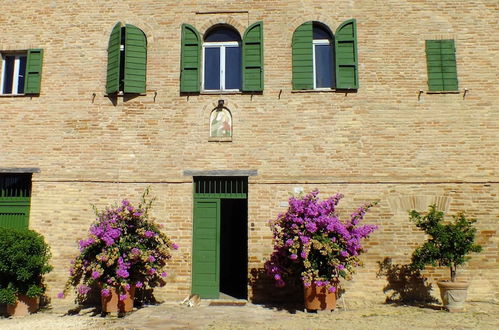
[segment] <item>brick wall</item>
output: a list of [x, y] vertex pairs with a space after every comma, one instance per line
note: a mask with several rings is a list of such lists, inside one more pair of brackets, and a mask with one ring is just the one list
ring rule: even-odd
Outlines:
[[[76, 253], [76, 240], [84, 236], [93, 217], [89, 204], [103, 206], [125, 197], [138, 196], [148, 184], [159, 199], [153, 213], [166, 225], [166, 229], [182, 247], [172, 265], [172, 279], [163, 292], [166, 299], [177, 299], [189, 293], [192, 220], [192, 179], [182, 175], [185, 169], [208, 170], [235, 169], [258, 170], [258, 175], [250, 178], [249, 205], [250, 240], [249, 245], [250, 269], [258, 269], [271, 251], [271, 236], [266, 222], [284, 209], [281, 205], [295, 186], [323, 190], [323, 196], [337, 192], [347, 194], [342, 206], [347, 213], [363, 201], [377, 200], [381, 202], [366, 219], [381, 226], [369, 241], [369, 251], [364, 257], [365, 265], [347, 286], [347, 295], [379, 300], [387, 279], [376, 276], [377, 262], [390, 256], [395, 264], [407, 263], [412, 250], [425, 238], [408, 222], [407, 207], [421, 207], [435, 200], [453, 212], [464, 208], [478, 218], [479, 240], [485, 252], [473, 257], [461, 275], [472, 280], [469, 299], [499, 300], [498, 239], [498, 114], [499, 88], [497, 83], [499, 68], [498, 36], [499, 4], [495, 1], [274, 1], [194, 1], [180, 5], [162, 1], [81, 1], [74, 3], [60, 1], [2, 2], [9, 14], [1, 19], [0, 51], [44, 48], [43, 72], [40, 97], [0, 97], [0, 167], [39, 167], [41, 172], [34, 175], [30, 226], [43, 233], [52, 246], [54, 270], [49, 276], [49, 291], [53, 296], [66, 279], [69, 259]], [[180, 25], [188, 22], [202, 33], [216, 23], [230, 23], [242, 34], [248, 25], [260, 20], [264, 21], [265, 87], [263, 94], [199, 95], [179, 95]], [[294, 29], [306, 20], [322, 21], [334, 31], [340, 23], [350, 18], [357, 18], [360, 89], [355, 93], [313, 92], [293, 92], [291, 86], [291, 39]], [[148, 40], [147, 94], [131, 99], [118, 98], [115, 104], [104, 94], [109, 33], [117, 21], [133, 24], [144, 31]], [[455, 39], [460, 94], [427, 94], [426, 76], [425, 39]], [[221, 98], [233, 115], [234, 133], [233, 142], [208, 142], [209, 115]], [[428, 270], [431, 280], [441, 277], [447, 273]]]

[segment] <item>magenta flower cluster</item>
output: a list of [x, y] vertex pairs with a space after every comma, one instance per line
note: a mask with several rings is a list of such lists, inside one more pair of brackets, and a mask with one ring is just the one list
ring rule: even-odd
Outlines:
[[128, 278], [129, 276], [128, 268], [129, 269], [131, 265], [131, 263], [123, 261], [123, 257], [119, 257], [118, 260], [118, 268], [116, 272], [116, 275], [121, 278]]
[[133, 286], [137, 288], [152, 288], [165, 284], [166, 266], [171, 257], [171, 249], [176, 250], [179, 246], [172, 242], [165, 234], [160, 231], [160, 226], [150, 219], [148, 211], [152, 204], [151, 200], [146, 200], [147, 194], [145, 193], [141, 202], [136, 208], [126, 199], [121, 202], [119, 206], [108, 208], [102, 211], [96, 211], [97, 219], [90, 227], [88, 238], [79, 241], [80, 254], [71, 263], [70, 276], [66, 284], [65, 290], [57, 296], [62, 298], [71, 287], [75, 287], [78, 298], [82, 301], [93, 287], [99, 287], [102, 295], [107, 296], [111, 294], [110, 288], [113, 287], [117, 289], [120, 299], [126, 297], [126, 291]]
[[319, 191], [315, 190], [300, 198], [290, 197], [288, 210], [270, 222], [274, 238], [274, 251], [270, 258], [265, 265], [266, 271], [274, 280], [278, 287], [284, 286], [286, 279], [300, 279], [306, 287], [312, 284], [327, 287], [331, 292], [335, 291], [340, 277], [348, 279], [360, 262], [359, 256], [364, 250], [361, 243], [363, 239], [368, 237], [377, 227], [373, 225], [358, 225], [366, 213], [375, 203], [365, 204], [352, 213], [349, 220], [345, 222], [341, 221], [336, 208], [343, 195], [337, 194], [323, 201], [318, 198]]

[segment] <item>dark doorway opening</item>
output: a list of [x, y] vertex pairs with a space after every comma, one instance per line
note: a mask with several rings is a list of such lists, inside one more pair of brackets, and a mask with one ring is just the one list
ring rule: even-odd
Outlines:
[[220, 293], [239, 299], [247, 299], [248, 246], [247, 217], [247, 199], [221, 199], [220, 254]]

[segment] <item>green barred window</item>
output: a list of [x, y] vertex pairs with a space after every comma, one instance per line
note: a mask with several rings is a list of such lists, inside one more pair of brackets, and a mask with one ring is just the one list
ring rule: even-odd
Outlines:
[[12, 174], [0, 174], [0, 226], [11, 228], [28, 228], [29, 220], [31, 189], [31, 174]]
[[216, 197], [225, 198], [244, 198], [247, 196], [248, 188], [248, 182], [247, 177], [227, 177], [222, 176], [218, 177], [194, 177], [194, 196], [208, 198]]

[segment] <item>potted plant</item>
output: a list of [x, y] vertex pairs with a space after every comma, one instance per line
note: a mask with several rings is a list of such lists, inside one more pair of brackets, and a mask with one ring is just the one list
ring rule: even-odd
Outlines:
[[422, 270], [427, 265], [449, 267], [450, 273], [450, 281], [441, 281], [437, 282], [440, 289], [442, 300], [445, 308], [450, 311], [462, 311], [467, 293], [469, 283], [462, 281], [456, 281], [457, 267], [463, 265], [470, 257], [466, 256], [472, 252], [480, 252], [483, 248], [475, 242], [476, 229], [472, 226], [476, 219], [467, 218], [464, 212], [460, 212], [453, 216], [453, 222], [444, 223], [444, 212], [437, 210], [436, 205], [430, 205], [428, 213], [422, 214], [414, 210], [410, 211], [410, 219], [430, 237], [427, 241], [413, 252], [411, 264], [414, 268]]
[[102, 211], [95, 210], [97, 218], [90, 228], [88, 238], [79, 241], [80, 254], [71, 262], [70, 275], [64, 290], [58, 295], [61, 299], [71, 287], [76, 287], [77, 301], [83, 301], [94, 287], [100, 291], [103, 312], [128, 312], [132, 310], [135, 288], [144, 290], [165, 285], [164, 279], [167, 275], [165, 268], [168, 261], [171, 257], [171, 249], [178, 249], [177, 245], [170, 240], [168, 236], [161, 232], [160, 227], [148, 216], [153, 200], [147, 199], [148, 189], [146, 190], [139, 205], [135, 208], [127, 199], [123, 200], [119, 206], [109, 207]]
[[43, 281], [43, 275], [51, 271], [53, 267], [48, 263], [51, 256], [50, 248], [41, 235], [33, 230], [4, 228], [0, 227], [0, 303], [7, 305], [7, 314], [15, 316], [23, 316], [37, 311], [39, 306], [39, 298], [45, 293], [45, 287]]
[[375, 203], [366, 204], [357, 209], [350, 217], [348, 221], [340, 221], [336, 207], [343, 195], [337, 194], [325, 200], [318, 199], [319, 190], [315, 190], [300, 198], [290, 197], [287, 211], [270, 222], [273, 233], [274, 251], [270, 258], [265, 265], [267, 273], [273, 277], [278, 287], [284, 286], [286, 281], [301, 280], [304, 288], [305, 308], [309, 310], [325, 309], [330, 310], [334, 309], [336, 304], [336, 293], [340, 278], [350, 279], [351, 275], [361, 263], [359, 256], [364, 250], [361, 243], [362, 239], [368, 237], [377, 227], [373, 225], [359, 225], [365, 214]]

